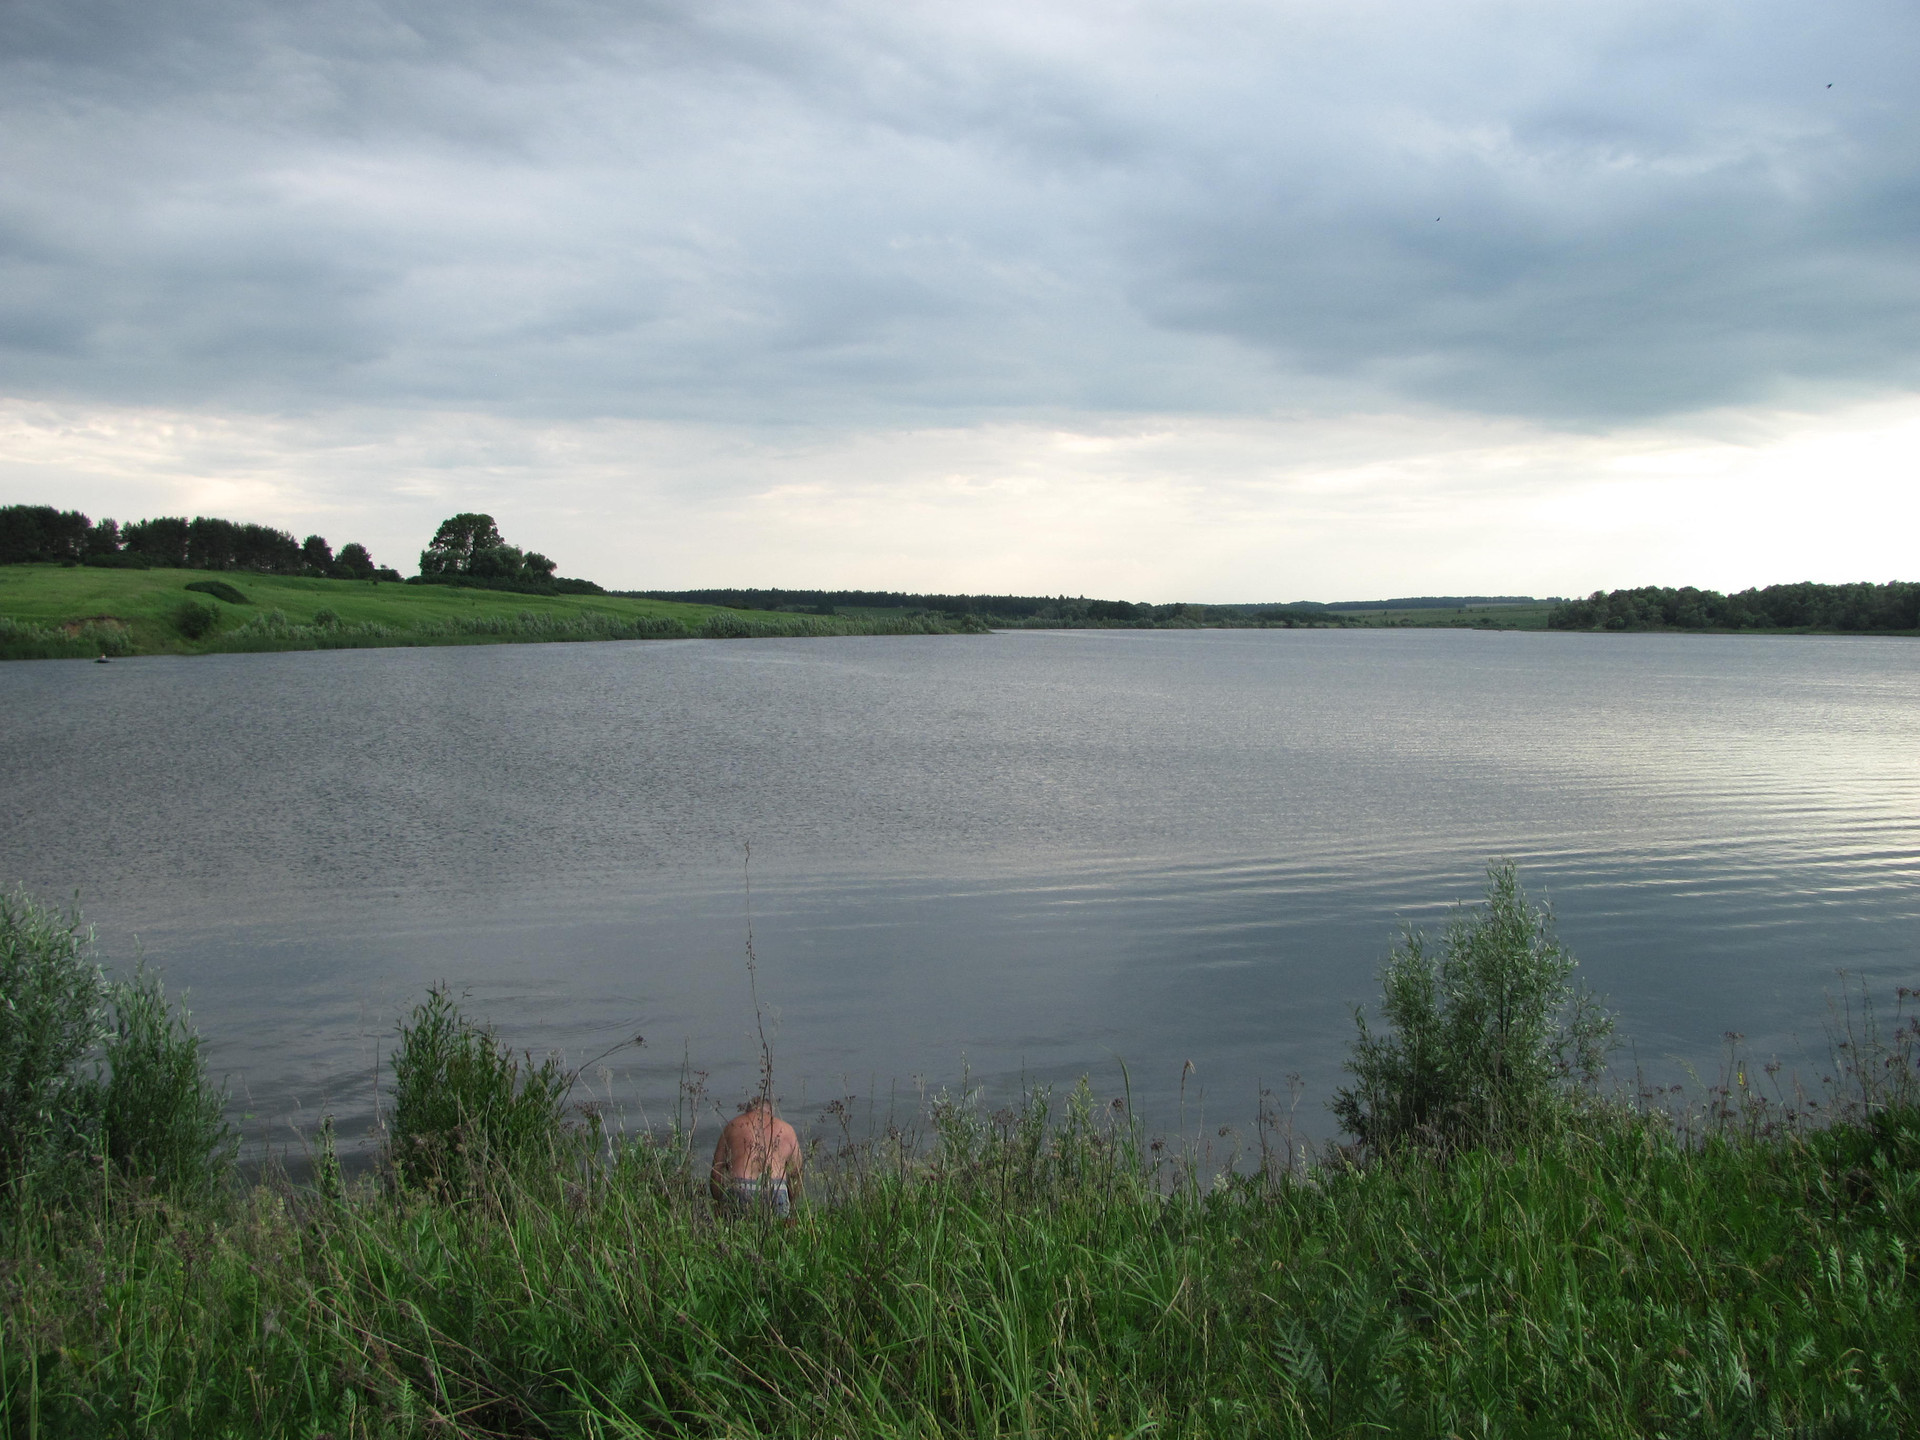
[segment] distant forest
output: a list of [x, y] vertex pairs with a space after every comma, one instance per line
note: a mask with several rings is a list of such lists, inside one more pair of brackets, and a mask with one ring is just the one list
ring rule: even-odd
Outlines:
[[1528, 596], [1418, 597], [1377, 601], [1214, 604], [1182, 603], [1156, 604], [1077, 597], [731, 588], [674, 591], [659, 590], [619, 592], [630, 596], [745, 609], [832, 615], [840, 610], [888, 609], [991, 618], [1004, 628], [1181, 628], [1276, 625], [1342, 626], [1349, 623], [1342, 612], [1463, 608], [1473, 606], [1541, 603]]
[[1623, 631], [1668, 630], [1731, 630], [1812, 628], [1851, 632], [1920, 630], [1920, 583], [1902, 582], [1831, 585], [1803, 582], [1741, 591], [1732, 595], [1693, 588], [1645, 587], [1592, 594], [1589, 598], [1562, 602], [1549, 615], [1548, 626], [1555, 629]]
[[0, 508], [0, 564], [43, 562], [116, 568], [179, 568], [400, 581], [397, 571], [375, 565], [365, 545], [349, 542], [336, 555], [324, 537], [310, 534], [302, 543], [287, 532], [270, 527], [207, 517], [164, 517], [120, 524], [111, 518], [93, 522], [84, 513], [45, 506], [13, 505]]
[[1003, 627], [1154, 628], [1260, 624], [1345, 624], [1342, 618], [1315, 604], [1202, 605], [1177, 603], [1161, 605], [1081, 597], [948, 594], [930, 593], [727, 588], [678, 591], [621, 591], [629, 596], [744, 609], [831, 615], [841, 610], [885, 609], [992, 618]]

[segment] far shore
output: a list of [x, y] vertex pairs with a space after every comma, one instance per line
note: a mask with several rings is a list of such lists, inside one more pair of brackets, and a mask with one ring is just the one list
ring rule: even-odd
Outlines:
[[42, 563], [0, 566], [0, 659], [84, 659], [305, 650], [649, 639], [810, 638], [836, 636], [981, 634], [1008, 629], [1453, 629], [1598, 634], [1917, 636], [1920, 629], [1845, 630], [1829, 626], [1565, 629], [1552, 623], [1556, 601], [1238, 615], [1215, 607], [1166, 607], [1151, 620], [1062, 613], [1017, 619], [907, 607], [750, 609], [628, 594], [535, 594], [458, 586], [163, 568], [137, 570]]

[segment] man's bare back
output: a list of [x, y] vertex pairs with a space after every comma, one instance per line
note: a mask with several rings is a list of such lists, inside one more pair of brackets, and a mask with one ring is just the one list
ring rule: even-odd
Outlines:
[[765, 1097], [757, 1097], [725, 1126], [715, 1147], [709, 1184], [716, 1206], [742, 1214], [761, 1204], [777, 1215], [786, 1216], [799, 1189], [802, 1155], [794, 1127], [777, 1118]]

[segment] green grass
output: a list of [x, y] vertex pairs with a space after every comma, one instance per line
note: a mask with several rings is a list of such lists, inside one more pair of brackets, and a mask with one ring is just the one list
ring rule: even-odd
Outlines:
[[363, 1183], [340, 1198], [273, 1183], [205, 1209], [178, 1209], [122, 1191], [58, 1217], [18, 1221], [6, 1233], [0, 1408], [15, 1435], [1081, 1436], [1873, 1436], [1911, 1433], [1920, 1411], [1920, 1116], [1865, 1130], [1687, 1145], [1656, 1118], [1615, 1114], [1531, 1149], [1201, 1182], [1091, 1114], [1084, 1100], [1061, 1116], [972, 1117], [915, 1157], [891, 1139], [815, 1160], [814, 1197], [793, 1227], [714, 1220], [698, 1192], [699, 1157], [674, 1134], [614, 1147], [614, 1159], [445, 1204]]
[[[811, 617], [609, 596], [533, 596], [447, 587], [184, 570], [123, 570], [45, 565], [0, 566], [0, 658], [79, 658], [104, 654], [194, 654], [235, 651], [526, 641], [945, 632], [952, 627], [939, 620]], [[218, 612], [213, 629], [195, 640], [184, 634], [179, 618], [185, 602]], [[240, 606], [188, 587], [197, 583], [231, 585], [250, 602]]]

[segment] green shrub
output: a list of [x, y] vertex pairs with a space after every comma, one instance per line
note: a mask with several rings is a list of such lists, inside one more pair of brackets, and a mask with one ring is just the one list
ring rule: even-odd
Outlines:
[[160, 1190], [176, 1195], [208, 1190], [225, 1175], [237, 1147], [237, 1137], [223, 1117], [227, 1094], [208, 1083], [197, 1037], [185, 1012], [168, 1006], [160, 976], [140, 965], [130, 980], [112, 985], [113, 1024], [104, 1041], [104, 1067], [91, 1088], [100, 1150], [127, 1179], [151, 1179]]
[[218, 612], [214, 607], [188, 600], [183, 602], [174, 610], [173, 621], [175, 629], [184, 637], [190, 640], [198, 640], [210, 632], [218, 622]]
[[124, 623], [113, 619], [101, 619], [84, 622], [73, 635], [72, 642], [80, 646], [83, 654], [128, 655], [134, 651], [129, 627]]
[[189, 583], [184, 588], [189, 591], [204, 593], [227, 603], [237, 605], [244, 605], [252, 603], [244, 593], [234, 586], [222, 580], [203, 580]]
[[[236, 1140], [222, 1117], [226, 1096], [206, 1083], [197, 1037], [167, 1003], [159, 976], [141, 966], [127, 982], [109, 984], [88, 954], [92, 938], [75, 911], [61, 915], [17, 893], [0, 899], [0, 1188], [17, 1194], [28, 1183], [45, 1199], [54, 1199], [103, 1154], [126, 1179], [152, 1179], [169, 1194], [206, 1190], [227, 1170]], [[89, 1052], [99, 1061], [89, 1077], [79, 1068]]]
[[63, 915], [41, 906], [22, 893], [0, 896], [0, 1189], [13, 1190], [44, 1162], [73, 1147], [85, 1112], [84, 1086], [76, 1076], [76, 1064], [101, 1039], [106, 986], [99, 968], [87, 957], [92, 938], [74, 910]]
[[532, 1166], [550, 1163], [578, 1137], [566, 1120], [566, 1103], [574, 1078], [552, 1054], [536, 1067], [528, 1054], [523, 1065], [489, 1028], [475, 1024], [459, 1012], [444, 985], [434, 987], [401, 1027], [399, 1046], [393, 1057], [394, 1106], [389, 1150], [398, 1183], [451, 1197], [475, 1192], [501, 1173], [529, 1174]]
[[1376, 1036], [1356, 1006], [1357, 1035], [1346, 1067], [1357, 1083], [1338, 1091], [1331, 1107], [1343, 1128], [1376, 1153], [1410, 1143], [1443, 1150], [1474, 1144], [1505, 1145], [1565, 1119], [1582, 1079], [1591, 1084], [1603, 1067], [1613, 1022], [1587, 993], [1569, 984], [1577, 963], [1554, 937], [1551, 913], [1528, 902], [1511, 862], [1489, 867], [1485, 905], [1455, 910], [1436, 951], [1417, 930], [1395, 948], [1383, 973], [1382, 1015], [1392, 1029]]
[[314, 614], [312, 621], [314, 626], [325, 628], [341, 625], [341, 617], [330, 608], [323, 608]]

